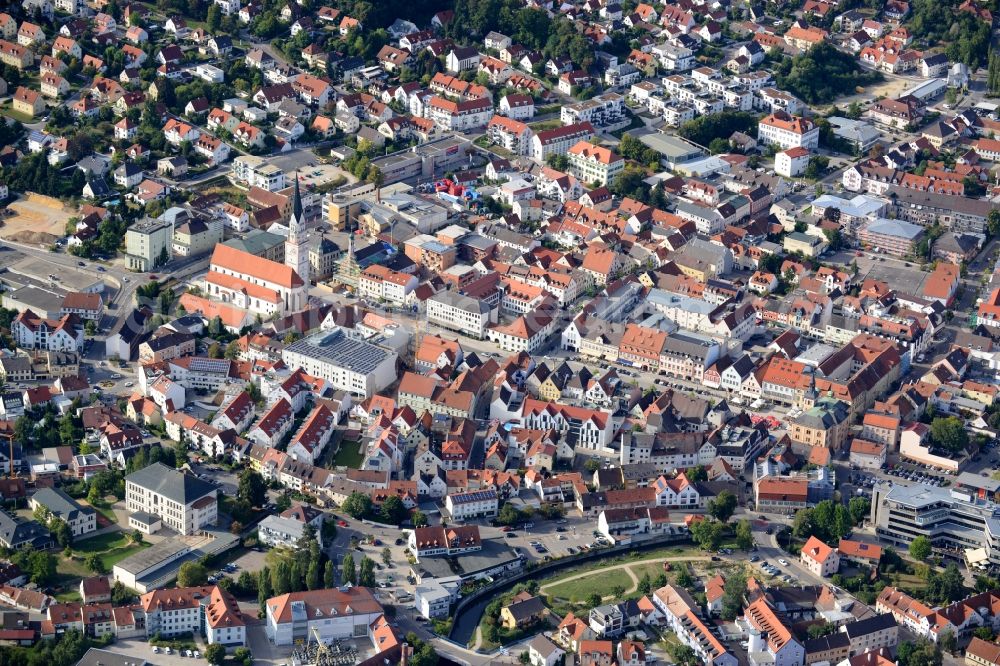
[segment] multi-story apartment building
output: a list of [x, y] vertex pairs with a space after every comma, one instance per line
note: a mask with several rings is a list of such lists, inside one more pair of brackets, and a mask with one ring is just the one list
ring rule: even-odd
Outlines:
[[205, 586], [155, 590], [140, 596], [140, 605], [145, 616], [145, 629], [148, 636], [158, 635], [168, 637], [184, 634], [198, 634], [204, 637], [208, 643], [218, 643], [228, 646], [246, 646], [246, 621], [234, 597], [217, 586]]
[[368, 636], [370, 625], [382, 615], [382, 608], [369, 589], [364, 587], [346, 587], [289, 593], [268, 599], [265, 603], [265, 633], [272, 643], [278, 646], [289, 646], [299, 642], [306, 642], [317, 637], [326, 643], [339, 639], [362, 638]]
[[435, 123], [442, 131], [452, 131], [461, 132], [467, 130], [486, 126], [493, 115], [493, 101], [486, 97], [455, 102], [442, 97], [434, 96], [426, 104], [424, 110], [424, 116]]
[[571, 125], [586, 122], [595, 127], [609, 127], [627, 120], [628, 116], [624, 102], [624, 96], [614, 92], [607, 92], [594, 98], [573, 104], [563, 106], [560, 113], [560, 118], [564, 125]]
[[77, 352], [82, 346], [84, 342], [84, 329], [76, 315], [68, 314], [57, 320], [42, 318], [29, 309], [25, 309], [16, 316], [11, 325], [11, 332], [18, 347], [23, 349], [68, 352]]
[[126, 258], [129, 269], [143, 272], [148, 271], [170, 259], [173, 234], [173, 224], [166, 220], [147, 218], [136, 223], [127, 229], [125, 238]]
[[694, 650], [700, 661], [708, 666], [737, 666], [739, 660], [727, 649], [701, 617], [700, 607], [685, 589], [669, 585], [655, 590], [652, 596], [653, 605], [662, 613], [664, 623], [681, 642]]
[[621, 156], [606, 148], [594, 145], [585, 141], [579, 141], [569, 149], [567, 155], [571, 173], [585, 183], [596, 183], [600, 185], [607, 185], [624, 169], [625, 161]]
[[480, 339], [485, 339], [488, 325], [497, 323], [497, 308], [486, 302], [451, 291], [442, 291], [427, 299], [426, 308], [427, 322]]
[[490, 141], [517, 155], [526, 155], [531, 149], [531, 145], [534, 134], [530, 127], [525, 123], [515, 119], [498, 115], [492, 118], [487, 127], [487, 135]]
[[445, 506], [452, 520], [463, 520], [475, 518], [491, 518], [497, 516], [499, 509], [499, 498], [495, 489], [489, 488], [448, 494], [445, 499]]
[[811, 148], [817, 148], [819, 143], [819, 129], [811, 120], [794, 116], [780, 110], [764, 118], [760, 122], [758, 128], [758, 141], [764, 144], [780, 146], [783, 150], [798, 147]]
[[257, 187], [272, 192], [280, 191], [286, 187], [284, 171], [274, 164], [260, 157], [249, 155], [240, 155], [232, 161], [232, 174], [235, 179], [246, 184], [250, 187]]
[[561, 127], [537, 132], [531, 140], [531, 147], [530, 154], [531, 158], [539, 162], [545, 162], [549, 155], [566, 153], [571, 147], [579, 141], [589, 141], [595, 134], [593, 125], [588, 122], [582, 122], [565, 125]]
[[196, 477], [168, 467], [160, 463], [155, 463], [126, 477], [126, 508], [130, 513], [144, 512], [159, 516], [164, 525], [184, 535], [194, 534], [205, 527], [214, 525], [217, 520], [217, 489], [212, 485]]

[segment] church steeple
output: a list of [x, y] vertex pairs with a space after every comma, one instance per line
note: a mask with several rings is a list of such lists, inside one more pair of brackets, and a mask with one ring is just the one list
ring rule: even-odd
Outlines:
[[303, 209], [300, 192], [298, 175], [296, 171], [292, 205], [292, 211], [288, 226], [289, 231], [287, 241], [285, 245], [285, 264], [294, 269], [308, 286], [310, 273], [308, 242], [305, 234]]
[[292, 217], [294, 221], [301, 223], [303, 215], [303, 211], [300, 193], [298, 173], [296, 172], [294, 185], [293, 202]]

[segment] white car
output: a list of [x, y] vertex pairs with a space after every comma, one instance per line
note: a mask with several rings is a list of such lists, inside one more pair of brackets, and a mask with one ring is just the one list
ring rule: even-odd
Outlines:
[[779, 557], [778, 562], [783, 566], [788, 566], [789, 564], [789, 562], [787, 560], [780, 558]]
[[160, 651], [159, 647], [154, 645], [152, 648], [153, 653], [159, 653]]

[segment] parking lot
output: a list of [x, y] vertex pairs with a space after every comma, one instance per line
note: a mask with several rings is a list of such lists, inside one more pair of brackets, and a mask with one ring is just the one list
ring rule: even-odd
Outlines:
[[484, 538], [504, 538], [505, 542], [523, 555], [526, 560], [543, 560], [547, 557], [556, 558], [574, 554], [591, 548], [597, 538], [593, 530], [594, 522], [573, 517], [569, 517], [557, 521], [541, 520], [526, 523], [527, 528], [516, 526], [509, 528], [502, 528], [482, 527], [481, 531]]

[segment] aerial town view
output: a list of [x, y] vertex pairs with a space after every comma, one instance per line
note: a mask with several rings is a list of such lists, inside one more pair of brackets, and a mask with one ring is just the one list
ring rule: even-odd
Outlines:
[[1000, 665], [1000, 0], [69, 0], [0, 0], [0, 666], [952, 666]]

